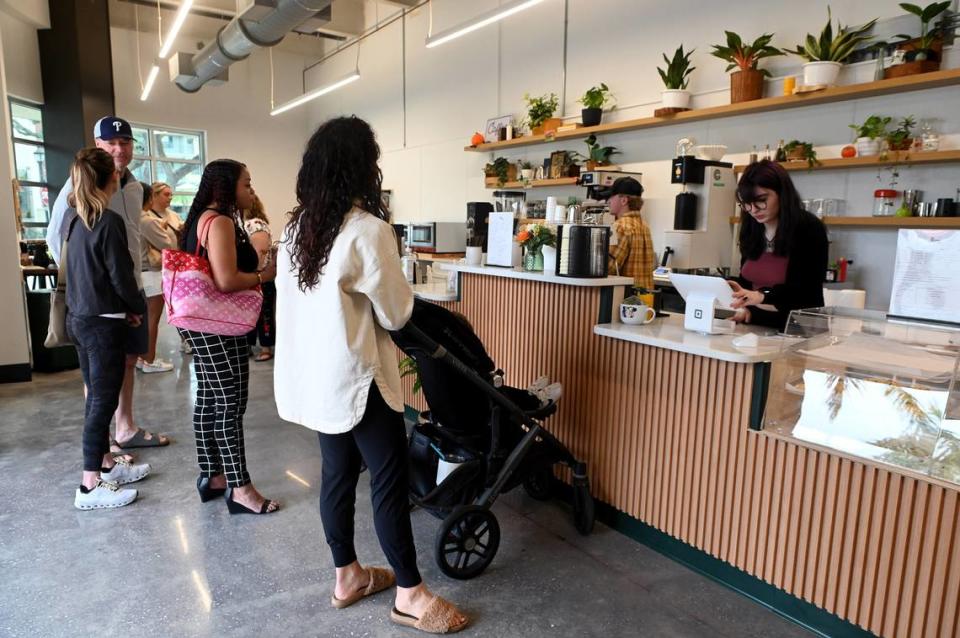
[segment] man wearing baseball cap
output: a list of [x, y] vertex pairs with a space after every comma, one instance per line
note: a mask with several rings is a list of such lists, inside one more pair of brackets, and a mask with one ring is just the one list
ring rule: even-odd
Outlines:
[[615, 218], [613, 229], [616, 245], [611, 240], [611, 253], [609, 259], [609, 273], [633, 278], [635, 287], [653, 291], [654, 249], [650, 229], [641, 217], [643, 186], [633, 177], [622, 177], [617, 179], [607, 191], [599, 194], [601, 198], [606, 199], [611, 215]]
[[[126, 120], [113, 116], [107, 116], [98, 120], [94, 126], [95, 145], [111, 155], [120, 177], [120, 187], [109, 202], [109, 208], [124, 219], [126, 230], [128, 247], [134, 266], [134, 277], [143, 295], [141, 277], [140, 219], [143, 195], [142, 185], [127, 168], [132, 160], [134, 143], [132, 129]], [[115, 438], [121, 448], [152, 447], [167, 445], [170, 441], [165, 437], [141, 429], [133, 423], [133, 398], [135, 367], [138, 356], [148, 350], [148, 329], [146, 321], [142, 321], [138, 327], [128, 327], [126, 368], [118, 407], [115, 414], [116, 430]], [[67, 199], [73, 190], [72, 180], [68, 177], [53, 206], [46, 236], [47, 245], [55, 261], [59, 264], [62, 244], [64, 215], [69, 206]]]

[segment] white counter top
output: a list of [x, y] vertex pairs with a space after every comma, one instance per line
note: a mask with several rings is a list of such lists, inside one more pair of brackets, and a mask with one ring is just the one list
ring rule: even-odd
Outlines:
[[449, 290], [446, 282], [436, 282], [430, 283], [416, 284], [412, 285], [414, 296], [428, 301], [456, 301], [458, 298], [457, 292]]
[[604, 278], [577, 278], [561, 277], [551, 274], [525, 271], [519, 268], [511, 268], [488, 266], [472, 266], [461, 263], [439, 263], [439, 267], [444, 270], [508, 278], [545, 282], [553, 284], [589, 287], [620, 286], [633, 285], [634, 279], [627, 277], [612, 276]]
[[[686, 330], [683, 326], [683, 315], [670, 315], [658, 318], [648, 325], [635, 326], [618, 323], [599, 324], [594, 326], [594, 333], [599, 335], [735, 363], [752, 363], [770, 361], [778, 357], [785, 338], [777, 335], [772, 329], [743, 326], [738, 326], [735, 334], [717, 335], [708, 335]], [[757, 347], [739, 347], [733, 344], [734, 338], [753, 332], [759, 336], [759, 343]]]

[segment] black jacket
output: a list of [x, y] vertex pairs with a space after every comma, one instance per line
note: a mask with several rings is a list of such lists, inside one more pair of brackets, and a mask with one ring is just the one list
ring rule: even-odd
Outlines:
[[143, 314], [146, 309], [144, 300], [138, 289], [134, 275], [134, 265], [128, 249], [126, 227], [123, 218], [109, 209], [105, 210], [92, 229], [88, 229], [79, 218], [75, 208], [70, 208], [65, 212], [61, 236], [68, 236], [66, 297], [68, 313], [79, 316], [96, 316], [104, 314], [125, 313]]
[[[750, 307], [751, 324], [773, 327], [782, 331], [786, 325], [791, 310], [824, 306], [823, 282], [828, 264], [828, 239], [825, 225], [815, 215], [804, 212], [794, 232], [794, 236], [790, 240], [785, 283], [761, 290], [765, 293], [764, 304], [772, 305], [778, 308], [776, 312]], [[741, 276], [735, 279], [745, 288], [754, 289], [753, 283]], [[747, 259], [744, 255], [741, 260], [741, 270]]]

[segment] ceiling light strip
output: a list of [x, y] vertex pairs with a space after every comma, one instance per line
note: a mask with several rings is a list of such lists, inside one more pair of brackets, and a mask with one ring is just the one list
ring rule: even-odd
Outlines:
[[538, 4], [544, 0], [514, 0], [460, 25], [453, 27], [426, 39], [426, 48], [432, 48], [489, 25]]
[[359, 70], [354, 70], [342, 78], [331, 83], [305, 93], [273, 109], [270, 114], [274, 116], [295, 108], [305, 103], [338, 89], [359, 79], [360, 75]]
[[159, 53], [160, 59], [165, 59], [169, 53], [178, 34], [193, 4], [194, 0], [183, 0], [177, 12], [170, 30], [164, 40], [164, 44]]
[[147, 80], [140, 97], [140, 101], [146, 101], [148, 98], [159, 72], [160, 68], [157, 64], [154, 64], [149, 72]]

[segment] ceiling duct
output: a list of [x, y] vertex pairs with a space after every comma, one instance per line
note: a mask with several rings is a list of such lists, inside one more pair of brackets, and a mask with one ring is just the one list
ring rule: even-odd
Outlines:
[[302, 32], [306, 29], [313, 31], [331, 20], [331, 0], [247, 0], [248, 6], [219, 31], [215, 39], [193, 56], [185, 52], [179, 52], [169, 58], [170, 75], [179, 88], [187, 92], [196, 92], [205, 84], [213, 80], [222, 82], [227, 80], [227, 68], [234, 63], [243, 60], [256, 48], [273, 46], [280, 43], [287, 34], [295, 30]]

